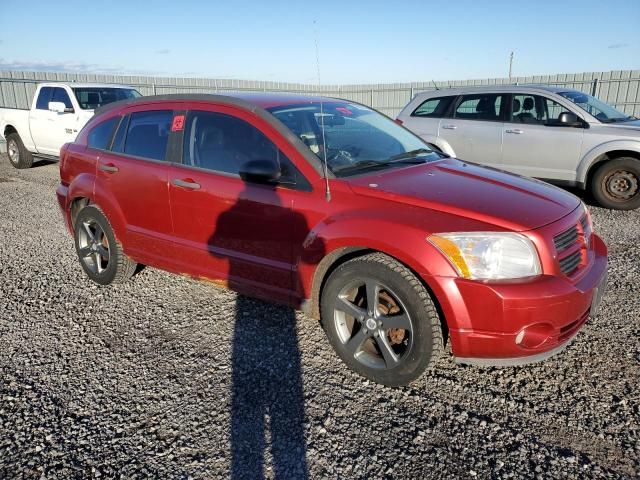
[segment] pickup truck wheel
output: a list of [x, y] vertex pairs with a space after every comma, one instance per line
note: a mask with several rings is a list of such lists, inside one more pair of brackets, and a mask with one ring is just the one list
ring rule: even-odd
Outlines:
[[111, 226], [103, 212], [96, 205], [89, 205], [80, 211], [76, 220], [74, 233], [76, 250], [82, 267], [91, 280], [102, 285], [108, 285], [114, 283], [121, 283], [129, 279], [135, 272], [137, 264], [129, 259], [124, 253], [121, 246], [116, 240]]
[[440, 319], [429, 293], [411, 271], [397, 261], [382, 253], [374, 253], [345, 262], [330, 275], [323, 289], [321, 301], [321, 323], [333, 347], [342, 360], [354, 371], [377, 383], [393, 387], [406, 385], [417, 379], [443, 352], [443, 341]]
[[23, 169], [30, 168], [33, 163], [33, 155], [25, 147], [20, 137], [17, 133], [13, 133], [6, 136], [7, 145], [7, 153], [11, 164], [18, 169]]
[[604, 207], [612, 209], [629, 210], [640, 207], [640, 160], [632, 157], [619, 157], [604, 163], [598, 168], [593, 177], [591, 185], [592, 193], [597, 202]]

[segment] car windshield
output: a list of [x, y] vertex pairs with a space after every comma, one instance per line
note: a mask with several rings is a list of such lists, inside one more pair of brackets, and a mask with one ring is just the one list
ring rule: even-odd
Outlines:
[[88, 110], [93, 110], [102, 106], [116, 101], [140, 97], [141, 95], [137, 90], [129, 88], [105, 87], [78, 87], [73, 89], [75, 95], [81, 109]]
[[305, 145], [324, 162], [324, 145], [326, 145], [327, 167], [338, 177], [349, 176], [366, 170], [388, 168], [404, 164], [421, 163], [443, 157], [429, 148], [422, 140], [388, 118], [364, 106], [347, 102], [330, 101], [288, 105], [281, 105], [267, 109], [305, 143]]
[[602, 122], [607, 123], [621, 122], [626, 121], [633, 120], [635, 117], [628, 116], [602, 101], [590, 95], [576, 91], [567, 91], [565, 92], [557, 92], [563, 97], [571, 101], [584, 110]]

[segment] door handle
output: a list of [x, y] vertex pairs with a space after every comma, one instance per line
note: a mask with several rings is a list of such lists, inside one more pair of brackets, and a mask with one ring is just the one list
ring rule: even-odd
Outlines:
[[524, 132], [523, 130], [519, 129], [508, 129], [507, 128], [506, 133], [515, 134], [523, 134]]
[[444, 125], [440, 128], [452, 130], [458, 129], [456, 125], [452, 125], [448, 124], [450, 125]]
[[110, 173], [115, 173], [119, 171], [118, 167], [117, 167], [111, 163], [107, 163], [109, 164], [101, 164], [99, 165], [99, 169], [105, 172]]
[[184, 179], [173, 179], [172, 183], [176, 186], [184, 188], [193, 190], [197, 190], [200, 189], [200, 184], [195, 182], [190, 179], [182, 180]]

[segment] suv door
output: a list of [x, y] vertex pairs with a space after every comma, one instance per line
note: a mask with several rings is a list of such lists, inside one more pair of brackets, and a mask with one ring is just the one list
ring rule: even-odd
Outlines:
[[[292, 210], [293, 200], [299, 195], [308, 195], [310, 189], [306, 180], [266, 133], [265, 125], [241, 111], [223, 106], [203, 105], [201, 110], [189, 111], [184, 123], [182, 164], [171, 165], [169, 178], [170, 199], [178, 261], [176, 268], [208, 278], [221, 281], [240, 292], [290, 302], [294, 294], [294, 260], [292, 237], [306, 231], [306, 223], [303, 217]], [[239, 173], [244, 164], [251, 160], [267, 160], [280, 163], [282, 176], [279, 182], [270, 185], [241, 180]]]
[[576, 180], [576, 171], [580, 156], [584, 132], [584, 128], [562, 126], [555, 121], [561, 113], [571, 110], [550, 98], [542, 95], [522, 93], [514, 93], [510, 102], [510, 111], [507, 122], [505, 122], [502, 155], [502, 161], [505, 169], [522, 175], [546, 179], [572, 181]]
[[460, 96], [454, 105], [452, 117], [440, 120], [438, 135], [447, 141], [453, 149], [456, 157], [461, 159], [501, 168], [502, 127], [507, 109], [505, 99], [506, 95], [497, 93], [476, 93]]
[[[104, 195], [110, 197], [103, 204], [115, 204], [120, 211], [116, 218], [124, 217], [125, 223], [126, 239], [120, 239], [127, 253], [141, 263], [162, 266], [166, 264], [165, 258], [171, 245], [172, 226], [170, 213], [167, 181], [168, 173], [168, 164], [165, 160], [173, 111], [169, 109], [155, 109], [151, 106], [144, 110], [136, 110], [122, 117], [109, 149], [100, 149], [100, 143], [92, 146], [91, 137], [93, 130], [89, 133], [89, 149], [94, 148], [97, 154], [96, 191], [97, 203], [100, 204], [99, 195]], [[100, 128], [100, 123], [94, 129]]]
[[424, 140], [429, 143], [435, 143], [438, 135], [438, 130], [441, 119], [447, 117], [450, 111], [451, 104], [457, 98], [454, 96], [439, 97], [427, 98], [416, 107], [408, 116], [404, 115], [400, 118], [402, 124]]

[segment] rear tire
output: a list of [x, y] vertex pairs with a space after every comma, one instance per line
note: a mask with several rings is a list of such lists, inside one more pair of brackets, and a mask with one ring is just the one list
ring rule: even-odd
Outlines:
[[333, 348], [349, 368], [374, 382], [393, 387], [407, 385], [418, 378], [441, 356], [443, 349], [443, 339], [440, 319], [430, 295], [422, 284], [410, 270], [394, 259], [382, 253], [374, 253], [345, 262], [332, 272], [323, 289], [321, 301], [321, 323]]
[[7, 152], [11, 165], [18, 169], [24, 169], [31, 168], [33, 161], [33, 156], [31, 152], [26, 149], [20, 137], [17, 133], [12, 133], [6, 136], [7, 146]]
[[78, 214], [75, 224], [74, 236], [76, 249], [81, 266], [90, 279], [99, 284], [106, 285], [125, 282], [135, 273], [137, 265], [125, 255], [120, 244], [116, 240], [111, 225], [102, 211], [96, 205], [90, 205], [83, 208]]
[[630, 210], [640, 207], [640, 160], [632, 157], [619, 157], [608, 161], [599, 166], [592, 178], [591, 185], [591, 191], [596, 201], [602, 206], [606, 208], [622, 210]]

